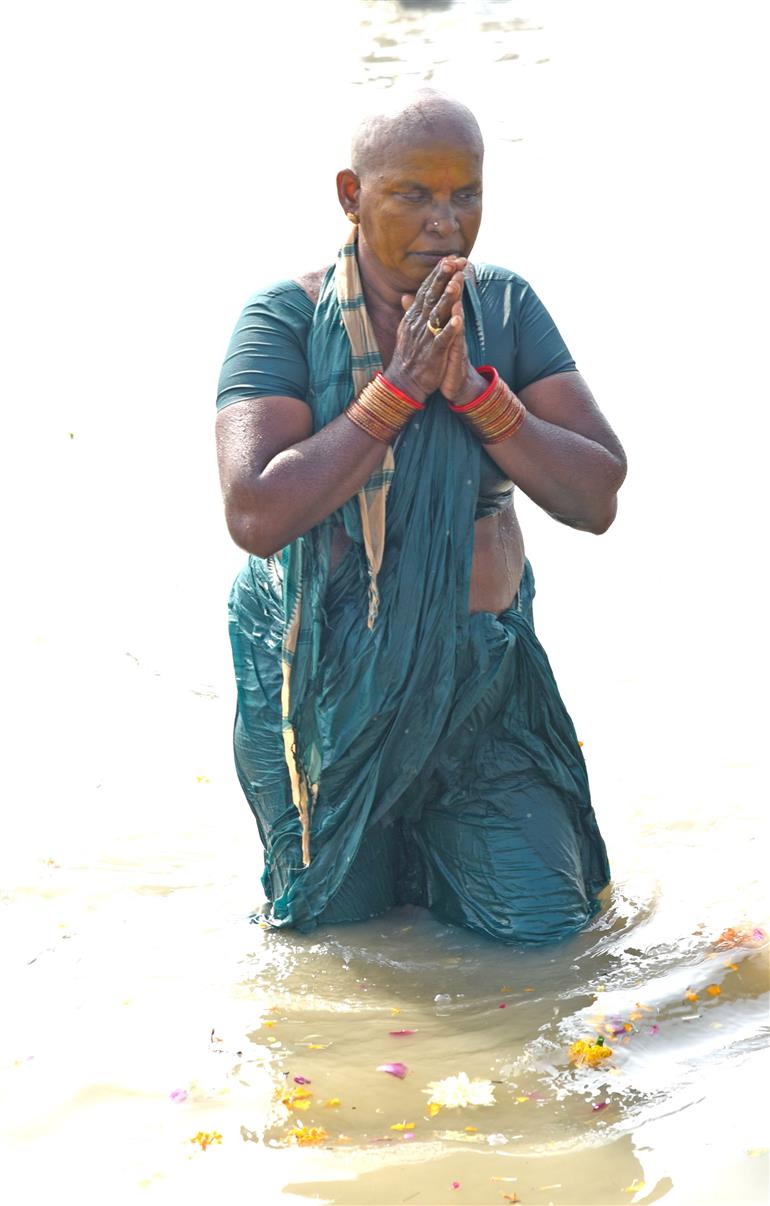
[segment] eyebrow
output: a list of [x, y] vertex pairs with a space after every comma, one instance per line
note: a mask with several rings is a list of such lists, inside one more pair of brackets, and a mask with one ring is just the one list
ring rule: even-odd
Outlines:
[[[427, 185], [419, 182], [408, 180], [395, 182], [395, 188], [401, 190], [409, 189], [428, 192], [431, 191]], [[481, 181], [477, 179], [464, 184], [452, 191], [463, 191], [468, 189], [481, 187]]]

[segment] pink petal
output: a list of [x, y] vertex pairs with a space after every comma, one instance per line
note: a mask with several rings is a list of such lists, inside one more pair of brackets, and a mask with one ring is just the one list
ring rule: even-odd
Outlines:
[[764, 931], [758, 927], [753, 930], [752, 937], [754, 941], [761, 941], [765, 936]]
[[653, 1024], [649, 1029], [648, 1033], [651, 1035], [658, 1035], [660, 1028], [658, 1024]]
[[170, 1100], [176, 1103], [181, 1103], [188, 1099], [188, 1090], [181, 1088], [173, 1090], [170, 1094]]
[[451, 1182], [451, 1187], [454, 1191], [455, 1190], [460, 1188], [460, 1182], [456, 1181]]
[[506, 1008], [506, 1002], [501, 1001], [497, 1007], [501, 1009]]
[[294, 1082], [299, 1085], [303, 1085], [312, 1083], [311, 1080], [302, 1076], [294, 1076]]
[[388, 1073], [402, 1080], [406, 1075], [408, 1070], [407, 1066], [400, 1062], [393, 1062], [377, 1066], [376, 1070]]
[[592, 1106], [592, 1110], [596, 1112], [606, 1109], [609, 1103], [606, 1101], [601, 1102], [595, 1103]]
[[409, 1036], [417, 1033], [417, 1030], [409, 1029], [401, 1029], [397, 1030], [391, 1031], [390, 1030], [389, 1035], [394, 1037]]

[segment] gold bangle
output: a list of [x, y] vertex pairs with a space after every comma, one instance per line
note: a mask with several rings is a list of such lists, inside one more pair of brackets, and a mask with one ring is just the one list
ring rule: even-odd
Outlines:
[[525, 418], [527, 413], [523, 403], [499, 376], [496, 370], [488, 366], [484, 366], [478, 370], [484, 377], [491, 377], [490, 383], [478, 398], [464, 405], [456, 405], [450, 404], [450, 408], [458, 414], [481, 442], [487, 444], [500, 443], [509, 438], [518, 430]]
[[372, 437], [386, 444], [392, 443], [397, 435], [416, 411], [424, 409], [424, 405], [409, 397], [386, 380], [383, 374], [379, 373], [348, 406], [344, 412], [351, 421]]

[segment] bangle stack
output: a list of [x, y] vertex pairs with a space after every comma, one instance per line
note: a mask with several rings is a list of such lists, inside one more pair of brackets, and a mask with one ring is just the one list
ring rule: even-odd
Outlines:
[[492, 366], [482, 366], [475, 370], [489, 382], [487, 389], [471, 402], [461, 405], [449, 404], [450, 409], [459, 415], [482, 443], [487, 444], [501, 443], [515, 433], [524, 421], [527, 412], [523, 404], [503, 380]]
[[381, 372], [375, 377], [348, 406], [344, 412], [351, 421], [372, 437], [389, 445], [414, 413], [424, 409], [424, 405], [411, 398], [389, 382]]

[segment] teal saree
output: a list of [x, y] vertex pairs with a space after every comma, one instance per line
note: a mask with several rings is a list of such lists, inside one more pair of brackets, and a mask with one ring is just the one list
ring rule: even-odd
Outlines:
[[[510, 942], [552, 941], [580, 929], [597, 910], [597, 895], [610, 879], [605, 849], [592, 809], [582, 753], [531, 620], [534, 587], [528, 566], [512, 608], [501, 616], [468, 613], [474, 516], [479, 484], [480, 446], [436, 394], [403, 432], [392, 454], [362, 493], [273, 559], [249, 558], [230, 595], [230, 631], [238, 692], [234, 745], [239, 779], [255, 816], [265, 852], [264, 886], [270, 924], [309, 930], [322, 923], [362, 920], [401, 902], [423, 904], [444, 919]], [[317, 430], [331, 421], [379, 366], [376, 348], [345, 319], [364, 308], [349, 280], [354, 243], [323, 282], [308, 338], [309, 403]], [[484, 313], [471, 283], [465, 293], [467, 339], [473, 363], [485, 363]], [[352, 543], [340, 564], [330, 573], [332, 525], [342, 523]]]

